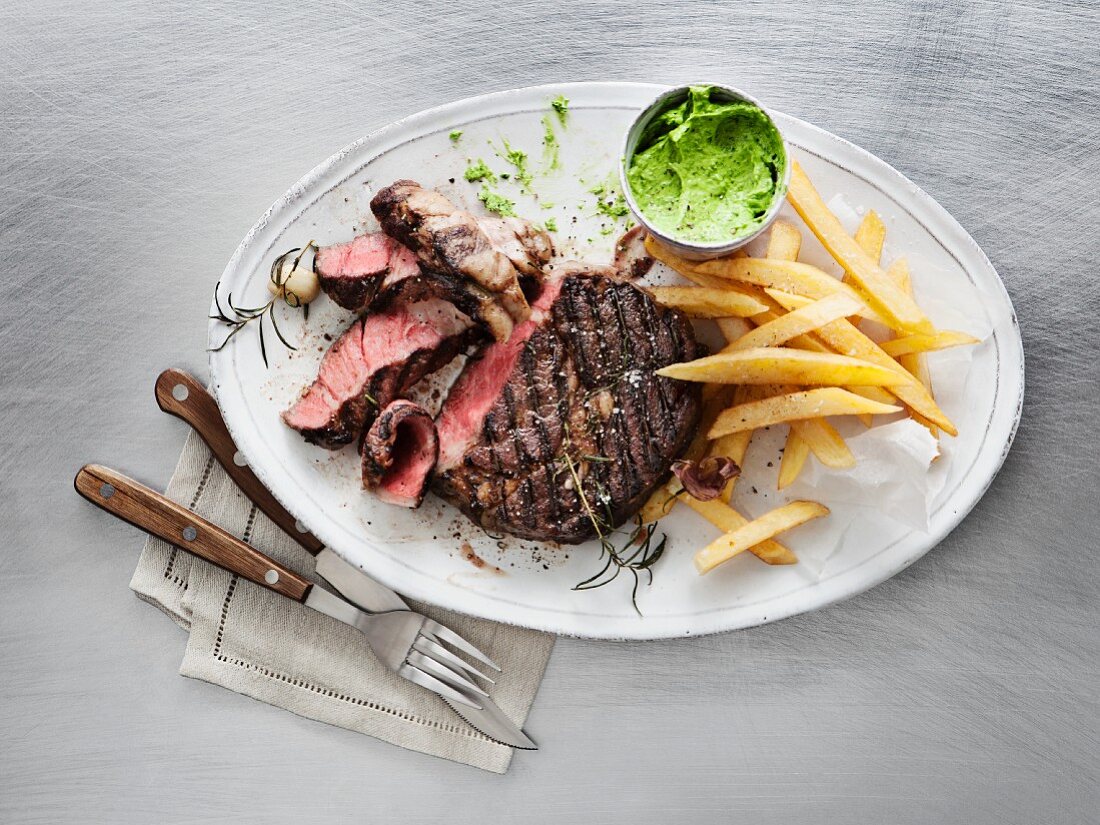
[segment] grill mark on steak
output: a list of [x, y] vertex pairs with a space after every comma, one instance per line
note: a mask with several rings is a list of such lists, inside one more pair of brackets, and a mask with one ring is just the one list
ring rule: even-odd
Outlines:
[[[699, 386], [654, 376], [654, 371], [667, 364], [698, 357], [702, 351], [687, 320], [681, 313], [655, 305], [648, 296], [628, 283], [599, 276], [571, 274], [558, 281], [559, 296], [535, 303], [547, 307], [546, 315], [525, 323], [520, 351], [509, 350], [516, 342], [492, 344], [481, 357], [468, 363], [440, 414], [441, 459], [432, 488], [491, 532], [505, 532], [524, 538], [577, 543], [592, 537], [596, 531], [581, 501], [581, 491], [602, 520], [616, 527], [636, 512], [652, 489], [667, 477], [669, 466], [693, 435], [700, 408]], [[486, 381], [484, 373], [507, 368], [507, 375], [496, 382]], [[581, 481], [578, 491], [569, 463]]]

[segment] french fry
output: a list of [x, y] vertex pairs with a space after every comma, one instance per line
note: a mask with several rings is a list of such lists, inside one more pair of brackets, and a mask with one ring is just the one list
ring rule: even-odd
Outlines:
[[872, 300], [872, 307], [886, 319], [890, 327], [898, 331], [915, 333], [932, 331], [931, 323], [911, 297], [898, 287], [847, 232], [829, 209], [800, 165], [794, 161], [787, 198], [800, 216], [830, 254], [850, 274], [853, 281]]
[[708, 431], [708, 437], [713, 438], [747, 429], [755, 429], [780, 423], [819, 418], [832, 415], [854, 415], [862, 413], [887, 414], [900, 411], [901, 407], [893, 405], [885, 405], [865, 399], [839, 387], [823, 387], [809, 390], [790, 393], [736, 405], [722, 412]]
[[[897, 360], [904, 368], [918, 379], [932, 397], [935, 398], [926, 356], [916, 353], [900, 356]], [[892, 262], [886, 273], [903, 289], [912, 296], [913, 291], [907, 263], [903, 257]], [[939, 429], [935, 424], [919, 414], [914, 412], [912, 417], [927, 428], [934, 438], [938, 438]]]
[[657, 521], [664, 517], [674, 507], [675, 497], [669, 488], [669, 484], [660, 484], [653, 492], [639, 511], [638, 516], [643, 524], [649, 524]]
[[[853, 237], [856, 242], [874, 263], [879, 264], [885, 239], [886, 231], [885, 225], [874, 210], [870, 210], [864, 216]], [[858, 285], [854, 281], [850, 272], [846, 270], [841, 280], [845, 283], [858, 289]], [[852, 315], [848, 320], [854, 324], [858, 324], [860, 318], [856, 315]], [[866, 426], [871, 426], [869, 421]]]
[[[853, 237], [860, 248], [864, 250], [872, 261], [878, 264], [881, 259], [886, 232], [885, 224], [874, 210], [870, 210], [863, 218]], [[858, 418], [868, 429], [873, 423], [873, 417], [869, 415], [863, 415]], [[848, 318], [849, 322], [858, 327], [860, 320], [859, 315], [853, 315]], [[852, 277], [846, 270], [842, 280], [852, 286]]]
[[700, 262], [682, 261], [678, 270], [685, 273], [699, 274], [713, 278], [730, 280], [765, 288], [772, 288], [814, 299], [819, 299], [839, 293], [848, 295], [858, 303], [860, 316], [889, 325], [888, 320], [868, 304], [862, 293], [815, 266], [809, 264], [792, 261], [758, 258], [729, 259], [725, 258]]
[[796, 433], [792, 428], [786, 440], [778, 474], [778, 489], [783, 489], [790, 485], [797, 477], [801, 471], [810, 452], [809, 444]]
[[855, 466], [856, 460], [837, 430], [824, 419], [818, 418], [790, 422], [790, 429], [806, 442], [814, 455], [823, 465], [837, 469], [847, 469]]
[[[861, 331], [845, 320], [837, 320], [816, 330], [815, 335], [836, 352], [859, 358], [894, 370], [907, 377], [907, 382], [891, 387], [891, 392], [916, 413], [935, 424], [952, 436], [957, 435], [957, 430], [949, 419], [938, 406], [928, 390], [915, 378]], [[805, 304], [802, 298], [791, 299], [785, 293], [774, 291], [768, 295], [791, 309]]]
[[[815, 266], [782, 259], [764, 259], [745, 257], [730, 257], [699, 262], [682, 258], [647, 236], [646, 248], [650, 255], [701, 287], [720, 289], [735, 289], [754, 296], [753, 287], [768, 287], [816, 299], [840, 292], [848, 295], [860, 303], [860, 315], [882, 323], [888, 323], [868, 303], [861, 293]], [[777, 251], [791, 248], [795, 239], [787, 237], [777, 243]]]
[[[797, 476], [811, 451], [811, 440], [815, 454], [827, 466], [848, 467], [854, 465], [855, 459], [839, 434], [830, 424], [820, 419], [815, 421], [793, 422], [789, 429], [781, 462], [779, 488], [786, 486]], [[766, 254], [769, 259], [796, 261], [801, 248], [802, 234], [793, 224], [783, 221], [776, 221], [769, 238]], [[814, 351], [824, 351], [828, 350], [816, 339], [806, 334], [792, 339], [791, 345]], [[776, 315], [776, 310], [783, 309], [772, 298], [764, 297], [770, 304], [771, 315]], [[738, 438], [740, 433], [724, 436], [718, 440]], [[794, 391], [796, 387], [772, 389]], [[800, 429], [805, 434], [806, 439], [799, 434]]]
[[940, 330], [930, 334], [921, 333], [885, 341], [880, 344], [881, 349], [895, 359], [905, 355], [931, 352], [953, 347], [977, 344], [980, 340], [962, 332], [947, 330]]
[[778, 508], [731, 531], [696, 553], [694, 560], [698, 573], [704, 574], [744, 551], [808, 521], [829, 514], [829, 508], [816, 502], [796, 501]]
[[[873, 210], [869, 210], [864, 216], [853, 237], [855, 241], [873, 262], [879, 264], [886, 235], [886, 227], [878, 214]], [[851, 276], [846, 272], [845, 281], [850, 280]]]
[[770, 259], [796, 261], [801, 248], [802, 236], [800, 230], [793, 224], [786, 221], [778, 220], [773, 223], [765, 256]]
[[[740, 467], [744, 467], [744, 458], [753, 434], [753, 430], [745, 430], [708, 441], [707, 456], [724, 456], [729, 458]], [[733, 404], [740, 404], [760, 397], [760, 388], [749, 385], [744, 385], [736, 388], [733, 397]], [[727, 503], [731, 502], [732, 495], [738, 476], [735, 476], [728, 481], [721, 494], [722, 500]], [[713, 418], [708, 424], [707, 430], [713, 423]]]
[[725, 289], [716, 289], [705, 287], [678, 287], [658, 286], [649, 288], [649, 292], [660, 304], [682, 310], [690, 317], [711, 319], [715, 318], [748, 317], [766, 311], [768, 307], [758, 300], [742, 293]]
[[773, 347], [810, 332], [830, 322], [857, 312], [862, 305], [857, 301], [846, 294], [838, 293], [819, 300], [761, 325], [726, 347], [722, 352], [735, 351], [759, 347]]
[[[725, 533], [734, 531], [748, 524], [749, 520], [728, 505], [716, 500], [701, 502], [689, 496], [684, 496], [682, 501]], [[795, 564], [798, 560], [794, 553], [781, 544], [770, 539], [765, 539], [747, 549], [762, 560], [773, 565]]]
[[731, 343], [739, 338], [752, 328], [750, 324], [745, 320], [740, 318], [719, 318], [714, 321], [721, 332], [727, 343]]
[[914, 380], [891, 360], [896, 369], [890, 368], [842, 355], [776, 347], [747, 349], [735, 352], [725, 352], [692, 361], [670, 365], [658, 370], [657, 374], [676, 379], [710, 383], [741, 384], [769, 384], [778, 382], [803, 385], [861, 385], [892, 386]]

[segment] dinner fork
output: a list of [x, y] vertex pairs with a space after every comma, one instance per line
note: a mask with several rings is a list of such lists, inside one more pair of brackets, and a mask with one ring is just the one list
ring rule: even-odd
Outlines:
[[441, 645], [444, 641], [491, 667], [497, 668], [480, 650], [439, 623], [408, 610], [370, 614], [308, 580], [219, 527], [159, 493], [111, 469], [98, 465], [87, 465], [78, 472], [74, 484], [80, 494], [95, 505], [141, 529], [226, 570], [362, 631], [375, 655], [391, 671], [454, 702], [476, 709], [483, 708], [477, 699], [489, 695], [472, 679], [476, 677], [492, 682], [489, 677]]

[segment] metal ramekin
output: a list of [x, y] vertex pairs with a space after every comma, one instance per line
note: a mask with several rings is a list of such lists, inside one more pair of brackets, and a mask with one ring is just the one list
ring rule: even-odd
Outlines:
[[[654, 237], [681, 257], [692, 260], [703, 260], [725, 256], [755, 239], [772, 224], [783, 204], [790, 180], [791, 166], [789, 147], [778, 125], [764, 106], [753, 97], [735, 88], [716, 83], [693, 83], [673, 88], [663, 93], [641, 111], [625, 135], [619, 166], [620, 182], [626, 202], [638, 222]], [[709, 86], [716, 90], [718, 99], [747, 102], [761, 108], [780, 136], [785, 158], [783, 178], [761, 225], [752, 233], [726, 241], [703, 243], [678, 239], [651, 225], [634, 200], [627, 176], [627, 167], [643, 131], [654, 117], [683, 101], [693, 86]]]

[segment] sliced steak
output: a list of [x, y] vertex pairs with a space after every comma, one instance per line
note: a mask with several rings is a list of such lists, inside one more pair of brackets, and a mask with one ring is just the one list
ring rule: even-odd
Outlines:
[[314, 265], [322, 290], [340, 306], [351, 311], [360, 312], [368, 308], [386, 281], [394, 282], [418, 275], [420, 270], [416, 257], [412, 252], [391, 237], [379, 232], [359, 235], [350, 242], [321, 247], [317, 252]]
[[293, 406], [282, 414], [283, 422], [301, 432], [307, 441], [333, 450], [353, 442], [369, 426], [378, 412], [423, 377], [448, 363], [480, 335], [476, 327], [448, 302], [433, 299], [407, 305], [395, 305], [384, 312], [371, 314], [356, 320], [329, 349], [322, 359], [317, 377]]
[[528, 320], [517, 327], [510, 340], [489, 345], [465, 367], [447, 397], [437, 422], [441, 451], [432, 488], [489, 531], [499, 531], [529, 539], [579, 543], [596, 535], [590, 508], [603, 528], [617, 527], [637, 511], [693, 435], [701, 407], [699, 386], [654, 375], [656, 370], [671, 363], [697, 358], [703, 353], [688, 319], [680, 312], [659, 306], [644, 292], [623, 281], [599, 275], [575, 272], [548, 281]]
[[482, 318], [497, 341], [507, 340], [514, 325], [528, 318], [530, 309], [521, 281], [522, 276], [538, 280], [542, 265], [553, 250], [549, 237], [529, 224], [476, 218], [473, 214], [459, 209], [442, 195], [409, 180], [400, 180], [379, 191], [371, 201], [371, 209], [385, 232], [403, 243], [414, 252], [425, 270], [453, 279], [457, 285], [467, 286], [477, 294], [479, 304], [486, 297], [501, 307], [502, 312], [483, 311]]
[[439, 444], [434, 420], [426, 410], [411, 401], [400, 399], [391, 403], [381, 411], [362, 441], [361, 447], [363, 484], [385, 502], [411, 508], [418, 507], [423, 499], [438, 458]]

